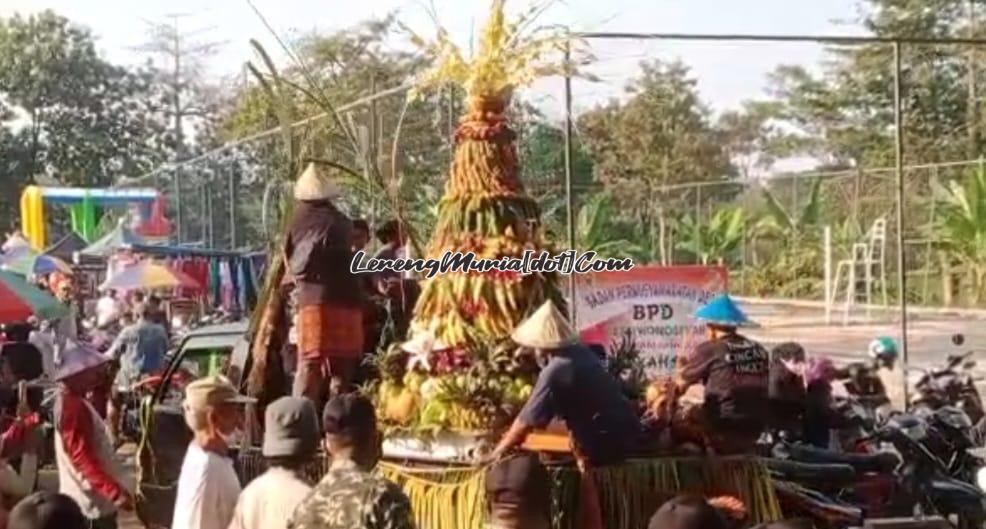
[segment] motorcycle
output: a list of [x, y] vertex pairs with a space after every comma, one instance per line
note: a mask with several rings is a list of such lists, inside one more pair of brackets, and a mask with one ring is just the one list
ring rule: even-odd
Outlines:
[[986, 494], [970, 483], [951, 476], [948, 466], [928, 448], [928, 444], [935, 441], [929, 437], [931, 429], [926, 421], [916, 415], [901, 414], [892, 418], [876, 432], [875, 438], [892, 445], [904, 462], [897, 472], [899, 489], [903, 494], [898, 498], [905, 505], [910, 505], [913, 515], [938, 514], [947, 518], [954, 515], [958, 520], [960, 527], [979, 527], [986, 521]]
[[[141, 414], [143, 404], [150, 397], [154, 395], [163, 380], [163, 375], [159, 374], [143, 376], [126, 390], [122, 392], [120, 416], [120, 440], [131, 442], [139, 442], [143, 433], [143, 424]], [[183, 387], [189, 381], [189, 377], [184, 371], [178, 370], [173, 376], [172, 383], [179, 387]]]
[[[932, 394], [945, 403], [953, 405], [966, 413], [974, 425], [983, 419], [986, 414], [981, 396], [975, 384], [983, 378], [975, 373], [976, 361], [971, 359], [973, 352], [969, 351], [961, 354], [949, 354], [944, 365], [928, 370], [917, 370], [923, 373], [915, 385], [914, 392]], [[964, 343], [963, 335], [956, 335], [952, 339], [953, 343], [960, 344]]]

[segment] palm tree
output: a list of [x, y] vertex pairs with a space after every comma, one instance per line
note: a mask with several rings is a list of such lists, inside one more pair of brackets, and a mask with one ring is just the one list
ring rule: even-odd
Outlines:
[[933, 184], [934, 197], [938, 202], [939, 211], [933, 234], [939, 245], [949, 258], [963, 266], [972, 289], [974, 302], [982, 302], [986, 288], [986, 171], [980, 168], [969, 173], [963, 181], [950, 181], [946, 186], [937, 182]]
[[701, 264], [706, 265], [712, 262], [722, 263], [728, 260], [739, 247], [742, 242], [746, 226], [746, 216], [744, 210], [738, 207], [718, 209], [705, 224], [688, 215], [679, 220], [677, 227], [680, 238], [676, 245], [676, 249], [689, 253]]

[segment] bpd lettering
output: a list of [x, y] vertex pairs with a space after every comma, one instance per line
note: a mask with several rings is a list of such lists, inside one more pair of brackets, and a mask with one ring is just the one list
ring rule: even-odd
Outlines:
[[652, 320], [659, 317], [662, 320], [668, 320], [672, 318], [674, 312], [670, 304], [650, 304], [646, 305], [633, 305], [633, 320]]

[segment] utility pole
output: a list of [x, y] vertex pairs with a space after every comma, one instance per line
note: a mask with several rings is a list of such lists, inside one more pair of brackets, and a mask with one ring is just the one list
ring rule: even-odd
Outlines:
[[203, 73], [202, 60], [215, 52], [222, 42], [206, 42], [195, 40], [196, 36], [215, 28], [206, 28], [184, 32], [180, 22], [191, 14], [172, 14], [164, 16], [169, 22], [157, 22], [145, 21], [149, 27], [149, 42], [135, 49], [160, 58], [161, 70], [168, 72], [161, 78], [167, 90], [169, 105], [165, 112], [172, 125], [172, 133], [174, 137], [174, 152], [173, 161], [176, 165], [172, 176], [176, 219], [176, 234], [179, 245], [183, 240], [185, 232], [182, 195], [182, 168], [180, 163], [188, 157], [186, 137], [186, 118], [206, 117], [207, 111], [196, 96]]
[[[979, 120], [980, 114], [978, 110], [976, 74], [976, 46], [969, 46], [967, 57], [967, 128], [969, 145], [968, 146], [968, 155], [972, 158], [979, 156], [978, 148], [980, 136], [979, 131]], [[967, 6], [968, 10], [968, 38], [975, 38], [977, 34], [976, 5], [977, 0], [968, 0]]]

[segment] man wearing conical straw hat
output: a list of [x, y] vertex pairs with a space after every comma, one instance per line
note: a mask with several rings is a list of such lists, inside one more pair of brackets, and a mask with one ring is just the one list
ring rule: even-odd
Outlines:
[[59, 491], [75, 500], [88, 520], [88, 527], [116, 527], [117, 511], [133, 509], [132, 481], [117, 458], [105, 424], [97, 410], [86, 400], [86, 394], [98, 386], [106, 377], [107, 358], [88, 346], [77, 342], [68, 342], [54, 378], [60, 385], [54, 411], [56, 430], [54, 442], [55, 456], [58, 472]]
[[350, 245], [353, 222], [333, 205], [332, 200], [340, 196], [340, 189], [317, 163], [310, 163], [296, 182], [293, 196], [297, 202], [285, 244], [286, 279], [295, 284], [298, 364], [293, 391], [294, 395], [307, 397], [318, 406], [323, 400], [326, 377], [331, 377], [335, 391], [347, 391], [360, 361], [363, 346], [362, 301], [359, 283], [350, 270], [353, 254]]
[[711, 447], [718, 452], [745, 452], [750, 450], [765, 427], [768, 411], [769, 354], [762, 345], [737, 333], [738, 327], [750, 327], [755, 325], [727, 294], [721, 294], [696, 311], [695, 318], [706, 323], [709, 333], [709, 340], [697, 346], [678, 369], [678, 389], [679, 395], [694, 384], [704, 384], [703, 416]]
[[632, 405], [624, 396], [618, 383], [607, 371], [596, 354], [578, 341], [576, 335], [565, 318], [550, 300], [549, 300], [513, 331], [512, 338], [518, 345], [534, 350], [539, 359], [548, 361], [539, 376], [531, 395], [515, 421], [493, 452], [492, 457], [496, 460], [511, 449], [523, 443], [528, 433], [535, 429], [543, 428], [556, 419], [564, 419], [577, 451], [595, 466], [613, 464], [622, 461], [639, 440], [640, 424]]

